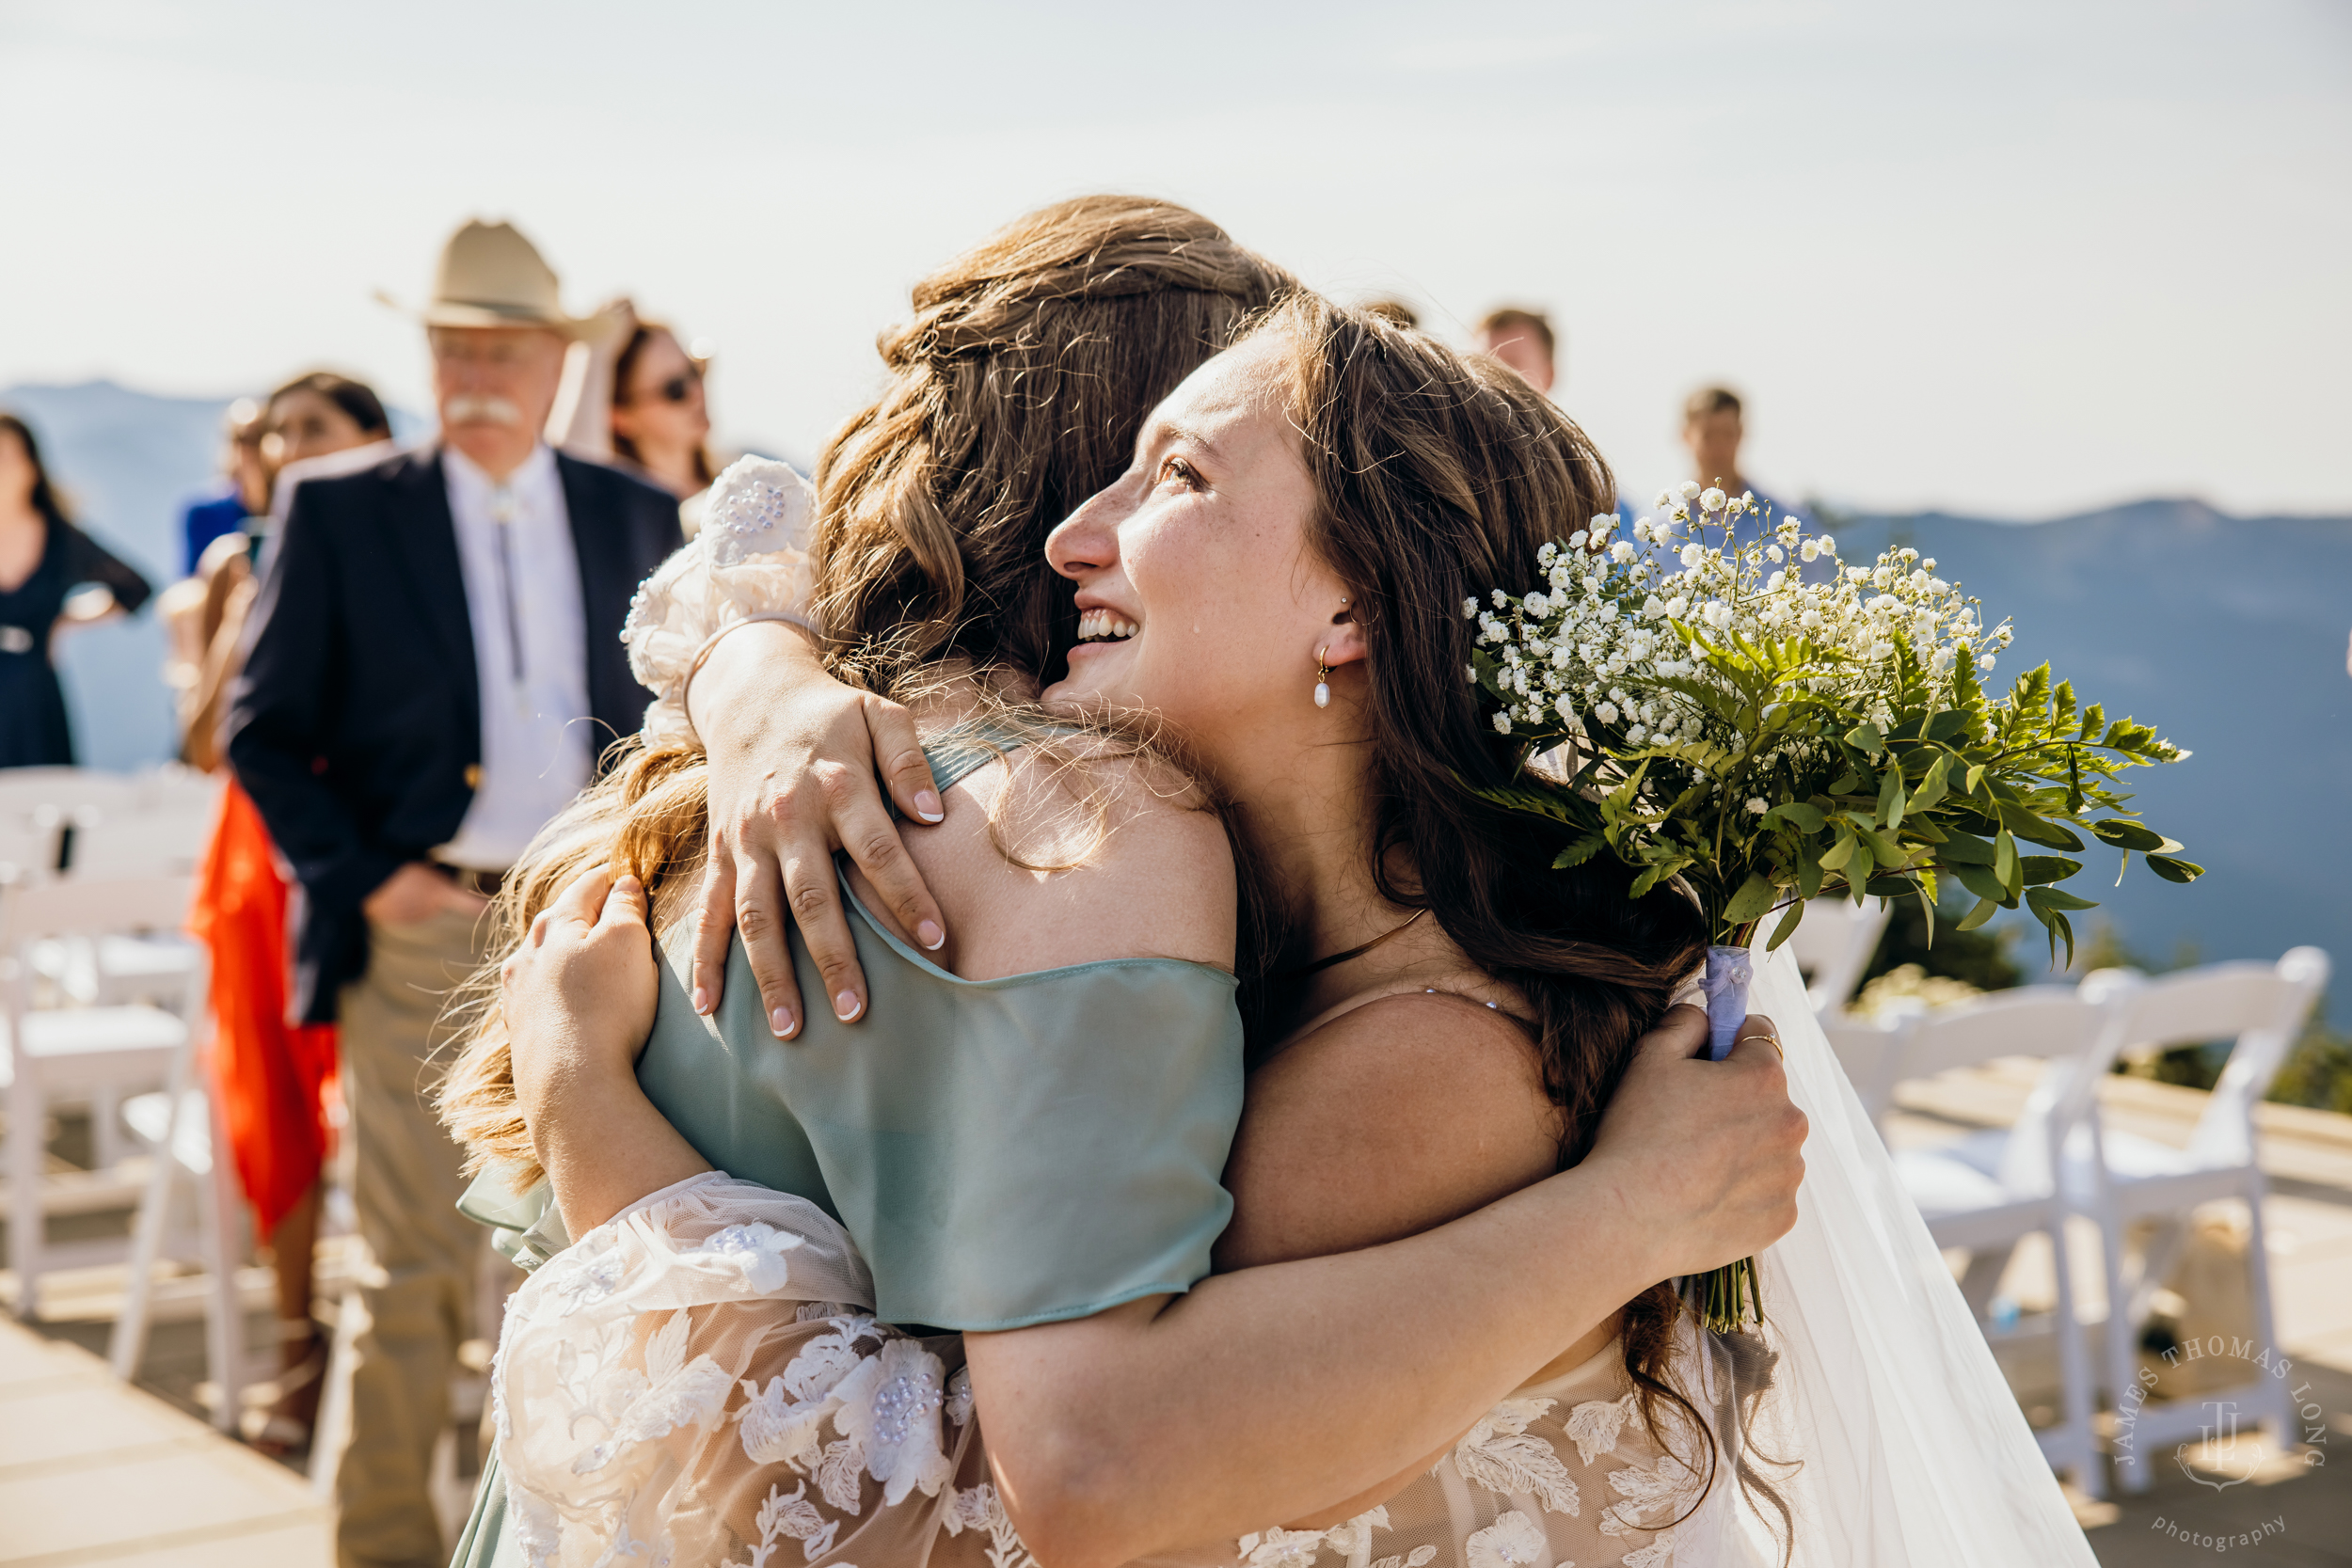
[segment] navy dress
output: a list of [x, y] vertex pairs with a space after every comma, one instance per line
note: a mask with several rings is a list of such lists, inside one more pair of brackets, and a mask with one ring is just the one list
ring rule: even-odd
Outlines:
[[0, 592], [0, 768], [72, 765], [74, 754], [63, 693], [50, 653], [51, 633], [69, 594], [87, 583], [103, 584], [125, 612], [135, 612], [152, 594], [151, 585], [135, 570], [70, 523], [51, 520], [42, 555], [33, 573], [12, 591]]

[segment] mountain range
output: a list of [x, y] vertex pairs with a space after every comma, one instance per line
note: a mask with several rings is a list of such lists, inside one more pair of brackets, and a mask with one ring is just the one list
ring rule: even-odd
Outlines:
[[[2099, 852], [2073, 889], [2103, 905], [2076, 918], [2078, 933], [2106, 918], [2136, 951], [2212, 958], [2273, 958], [2296, 943], [2314, 943], [2352, 964], [2352, 835], [2343, 805], [2352, 775], [2352, 680], [2346, 661], [2352, 605], [2352, 517], [2230, 516], [2194, 499], [2151, 499], [2030, 524], [1940, 514], [1847, 515], [1800, 507], [1810, 524], [1834, 528], [1845, 560], [1865, 562], [1888, 545], [1915, 546], [2017, 633], [1997, 674], [2002, 681], [2046, 658], [2084, 699], [2143, 721], [2195, 753], [2187, 762], [2127, 774], [2135, 806], [2208, 872], [2192, 887], [2166, 883], [2136, 865], [2116, 888]], [[161, 584], [177, 573], [179, 508], [215, 485], [225, 401], [157, 397], [106, 382], [10, 388], [0, 400], [32, 423], [86, 527]], [[174, 747], [170, 703], [160, 677], [164, 639], [151, 612], [67, 637], [61, 659], [82, 757], [89, 765], [126, 769], [166, 758]], [[2038, 927], [2018, 944], [2030, 977], [2041, 971]], [[2352, 985], [2340, 986], [2330, 1012], [2352, 1022]]]

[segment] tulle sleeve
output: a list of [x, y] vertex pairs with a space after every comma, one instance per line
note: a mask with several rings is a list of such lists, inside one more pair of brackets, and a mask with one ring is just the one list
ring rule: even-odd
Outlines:
[[711, 1171], [652, 1195], [542, 1263], [511, 1299], [491, 1377], [505, 1513], [499, 1560], [582, 1565], [623, 1558], [713, 1564], [946, 1564], [1018, 1568], [1029, 1563], [988, 1480], [957, 1337], [912, 1338], [872, 1319], [872, 1282], [846, 1231], [809, 1201]]
[[647, 745], [701, 745], [685, 714], [685, 689], [698, 657], [714, 634], [754, 618], [784, 619], [805, 626], [813, 493], [804, 479], [782, 462], [747, 456], [729, 466], [708, 491], [701, 531], [643, 582], [633, 599], [623, 634], [635, 677], [657, 695], [646, 711], [644, 729]]

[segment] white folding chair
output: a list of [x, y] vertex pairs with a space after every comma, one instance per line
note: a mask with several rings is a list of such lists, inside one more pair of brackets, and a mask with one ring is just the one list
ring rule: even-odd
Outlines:
[[[217, 804], [220, 782], [186, 769], [139, 779], [137, 797], [128, 804], [86, 807], [76, 815], [65, 876], [106, 879], [193, 875], [200, 861]], [[175, 928], [135, 937], [110, 936], [77, 946], [60, 946], [53, 960], [70, 967], [58, 979], [70, 995], [100, 1005], [144, 1001], [185, 1011], [186, 991], [198, 966], [197, 943]]]
[[1807, 982], [1808, 998], [1818, 1018], [1826, 1022], [1843, 1018], [1847, 1005], [1874, 957], [1889, 917], [1887, 899], [1877, 898], [1856, 905], [1849, 899], [1825, 897], [1810, 900], [1788, 943]]
[[[2106, 1496], [2095, 1419], [2091, 1361], [2074, 1290], [2065, 1226], [2069, 1210], [2056, 1177], [2064, 1138], [2090, 1114], [2112, 1027], [2113, 1006], [2086, 999], [2073, 987], [2037, 987], [2003, 991], [1941, 1012], [1911, 1014], [1898, 1023], [1890, 1085], [2010, 1056], [2039, 1057], [2049, 1063], [2014, 1126], [1970, 1134], [1949, 1146], [1895, 1152], [1895, 1168], [1940, 1247], [1966, 1249], [1971, 1254], [1961, 1288], [1981, 1325], [2018, 1241], [2036, 1232], [2048, 1236], [2055, 1268], [2057, 1299], [2049, 1328], [2055, 1339], [2060, 1377], [2060, 1419], [2036, 1434], [2045, 1458], [2094, 1497]], [[2015, 1338], [2012, 1330], [1988, 1330], [1988, 1338]]]
[[[238, 1287], [243, 1198], [226, 1153], [227, 1140], [217, 1103], [209, 1094], [188, 1084], [191, 1051], [168, 1089], [135, 1098], [123, 1107], [124, 1117], [153, 1151], [151, 1174], [138, 1211], [130, 1251], [131, 1269], [125, 1304], [109, 1338], [109, 1366], [126, 1383], [135, 1377], [144, 1354], [153, 1307], [155, 1265], [160, 1261], [197, 1261], [204, 1271], [208, 1371], [218, 1391], [213, 1423], [223, 1432], [235, 1433], [246, 1382], [243, 1307]], [[183, 1181], [192, 1190], [197, 1214], [193, 1249], [172, 1224]]]
[[[36, 975], [28, 956], [35, 943], [63, 938], [85, 940], [177, 928], [184, 919], [191, 888], [185, 877], [105, 882], [68, 880], [8, 887], [0, 893], [0, 950], [16, 958], [7, 983], [5, 1053], [8, 1118], [5, 1155], [8, 1180], [9, 1248], [21, 1317], [39, 1317], [40, 1276], [49, 1270], [117, 1262], [128, 1250], [121, 1241], [49, 1243], [44, 1216], [68, 1207], [90, 1207], [91, 1190], [113, 1181], [126, 1197], [139, 1191], [117, 1171], [103, 1168], [80, 1180], [52, 1177], [46, 1169], [44, 1132], [49, 1116], [59, 1103], [94, 1102], [107, 1121], [120, 1096], [183, 1079], [196, 1024], [204, 1014], [201, 974], [192, 988], [193, 1006], [184, 1014], [144, 1004], [38, 1009], [33, 1006]], [[102, 1149], [114, 1147], [110, 1127], [96, 1139]]]
[[[2137, 983], [2118, 999], [2117, 1045], [2163, 1047], [2234, 1038], [2231, 1054], [2185, 1149], [2106, 1128], [2094, 1112], [2066, 1144], [2062, 1186], [2073, 1208], [2100, 1224], [2109, 1305], [2106, 1360], [2109, 1398], [2119, 1402], [2137, 1379], [2137, 1351], [2153, 1304], [2196, 1206], [2218, 1199], [2242, 1199], [2249, 1212], [2249, 1265], [2257, 1340], [2263, 1350], [2277, 1351], [2263, 1212], [2265, 1182], [2257, 1163], [2253, 1113], [2283, 1062], [2330, 972], [2327, 954], [2309, 946], [2293, 949], [2277, 961], [2213, 964]], [[2284, 1446], [2296, 1440], [2288, 1381], [2249, 1366], [2244, 1386], [2205, 1393], [2200, 1401], [2140, 1405], [2129, 1445], [2118, 1445], [2117, 1477], [2127, 1493], [2148, 1488], [2150, 1449], [2200, 1437], [2214, 1423], [2206, 1403], [2232, 1401]], [[2158, 1219], [2156, 1236], [2134, 1257], [2125, 1241], [2135, 1219]]]

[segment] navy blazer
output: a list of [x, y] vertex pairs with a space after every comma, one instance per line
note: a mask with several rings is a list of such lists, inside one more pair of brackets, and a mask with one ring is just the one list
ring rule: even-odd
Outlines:
[[[296, 1006], [305, 1022], [332, 1022], [341, 987], [365, 972], [368, 939], [360, 903], [400, 866], [454, 837], [471, 801], [482, 753], [478, 673], [456, 536], [438, 450], [404, 452], [360, 473], [301, 483], [247, 627], [246, 663], [232, 691], [226, 754], [306, 893], [296, 942]], [[577, 562], [540, 564], [579, 571], [586, 633], [588, 696], [598, 733], [594, 752], [640, 729], [647, 693], [633, 680], [620, 636], [636, 586], [682, 543], [675, 499], [617, 470], [557, 455]]]

